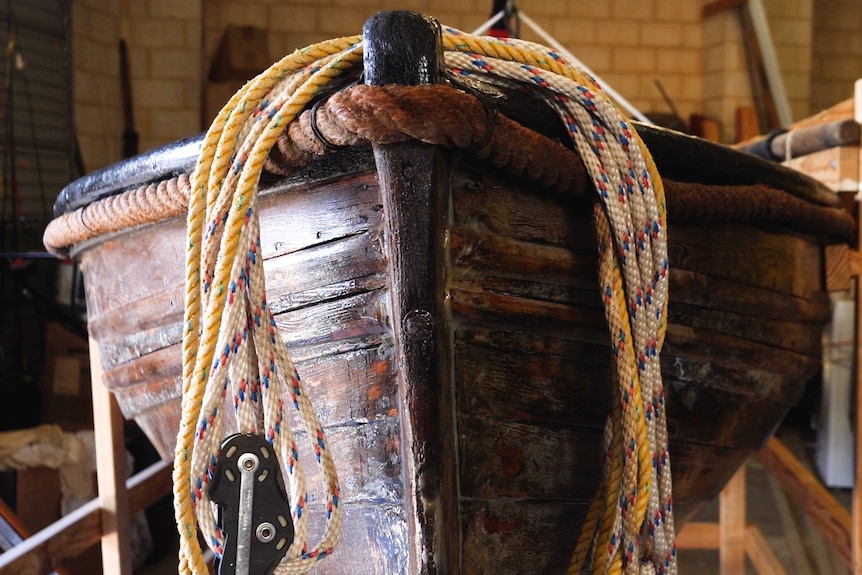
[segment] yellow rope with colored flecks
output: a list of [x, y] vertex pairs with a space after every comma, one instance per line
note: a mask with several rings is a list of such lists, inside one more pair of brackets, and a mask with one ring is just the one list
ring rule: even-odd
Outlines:
[[[287, 56], [245, 86], [231, 98], [208, 131], [193, 178], [188, 217], [187, 285], [183, 356], [183, 414], [177, 442], [174, 477], [176, 516], [181, 536], [180, 573], [207, 573], [196, 533], [199, 526], [207, 544], [219, 554], [223, 540], [206, 492], [222, 436], [225, 398], [230, 386], [239, 431], [264, 434], [277, 450], [289, 491], [296, 539], [275, 573], [303, 573], [331, 554], [341, 527], [340, 493], [335, 468], [322, 430], [289, 357], [266, 303], [257, 206], [257, 183], [267, 154], [282, 131], [326, 84], [356, 67], [363, 54], [360, 36], [323, 42]], [[593, 79], [544, 46], [518, 40], [474, 37], [449, 28], [444, 33], [447, 66], [453, 74], [481, 74], [498, 82], [528, 82], [558, 109], [597, 189], [595, 213], [600, 247], [600, 279], [617, 371], [614, 401], [605, 434], [608, 452], [604, 477], [573, 555], [570, 574], [587, 569], [595, 573], [676, 573], [676, 568], [663, 390], [658, 360], [666, 323], [667, 257], [663, 192], [656, 169], [637, 134], [601, 91]], [[319, 544], [308, 549], [305, 505], [308, 499], [285, 403], [298, 414], [313, 445], [324, 479], [327, 525]]]

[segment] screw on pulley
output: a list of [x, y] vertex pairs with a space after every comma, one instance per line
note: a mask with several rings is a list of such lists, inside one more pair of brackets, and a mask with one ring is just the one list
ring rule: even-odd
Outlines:
[[219, 575], [270, 575], [283, 557], [294, 540], [294, 529], [290, 513], [290, 504], [283, 485], [280, 469], [273, 447], [261, 437], [249, 434], [237, 434], [229, 437], [223, 442], [215, 470], [215, 475], [209, 489], [210, 498], [219, 506], [219, 526], [225, 534], [223, 553], [218, 565]]

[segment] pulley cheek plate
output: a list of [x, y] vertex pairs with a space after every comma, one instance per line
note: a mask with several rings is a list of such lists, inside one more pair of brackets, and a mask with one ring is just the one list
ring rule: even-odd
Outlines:
[[216, 464], [214, 477], [209, 489], [210, 498], [219, 506], [218, 520], [225, 537], [222, 556], [218, 564], [219, 575], [270, 575], [283, 557], [294, 540], [294, 529], [290, 513], [290, 505], [282, 482], [280, 469], [273, 447], [261, 437], [249, 434], [237, 434], [229, 437], [222, 443], [220, 454]]

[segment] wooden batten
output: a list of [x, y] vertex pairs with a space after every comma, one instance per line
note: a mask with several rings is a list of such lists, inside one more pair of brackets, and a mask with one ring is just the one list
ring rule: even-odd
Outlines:
[[819, 180], [836, 192], [857, 192], [860, 184], [860, 146], [841, 146], [829, 148], [785, 161], [784, 165], [805, 173]]
[[[65, 560], [77, 556], [100, 541], [103, 531], [103, 512], [98, 499], [94, 499], [76, 510], [28, 538], [21, 544], [0, 555], [0, 575], [15, 575], [23, 573], [47, 573], [55, 569]], [[170, 464], [161, 460], [125, 482], [125, 490], [128, 494], [128, 515], [142, 511], [154, 503], [170, 490], [171, 478]]]

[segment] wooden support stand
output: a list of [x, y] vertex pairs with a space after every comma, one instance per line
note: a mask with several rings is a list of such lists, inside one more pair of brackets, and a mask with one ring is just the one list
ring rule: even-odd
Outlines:
[[679, 535], [677, 542], [678, 549], [718, 549], [720, 560], [720, 575], [744, 575], [746, 555], [760, 575], [787, 575], [785, 571], [758, 527], [746, 522], [746, 473], [744, 465], [734, 476], [720, 494], [720, 523], [695, 522], [686, 525]]
[[104, 573], [115, 575], [131, 575], [131, 551], [129, 537], [129, 516], [150, 506], [171, 491], [171, 471], [169, 463], [159, 462], [125, 481], [125, 452], [123, 442], [123, 420], [116, 401], [101, 381], [101, 365], [96, 344], [91, 339], [90, 348], [99, 497], [33, 535], [0, 556], [0, 575], [11, 575], [23, 573], [46, 574], [57, 568], [65, 560], [78, 555], [101, 540]]
[[[862, 436], [862, 372], [858, 366], [862, 353], [862, 338], [859, 333], [862, 319], [862, 227], [859, 226], [856, 247], [832, 246], [825, 249], [826, 288], [830, 291], [846, 291], [855, 288], [856, 320], [855, 356], [856, 360], [855, 477], [851, 515], [831, 494], [813, 474], [777, 439], [772, 438], [757, 456], [781, 486], [786, 495], [795, 506], [803, 511], [854, 575], [862, 575], [862, 441], [857, 440]], [[785, 573], [757, 527], [745, 523], [745, 484], [743, 467], [721, 493], [719, 523], [691, 523], [684, 528], [678, 537], [678, 549], [720, 549], [721, 575], [739, 575], [745, 572], [744, 558], [746, 554], [760, 575]], [[852, 192], [856, 194], [857, 223], [862, 221], [862, 144], [832, 148], [787, 161], [789, 165], [820, 180], [837, 192]], [[793, 126], [801, 127], [846, 118], [862, 123], [862, 80], [856, 80], [855, 97]]]

